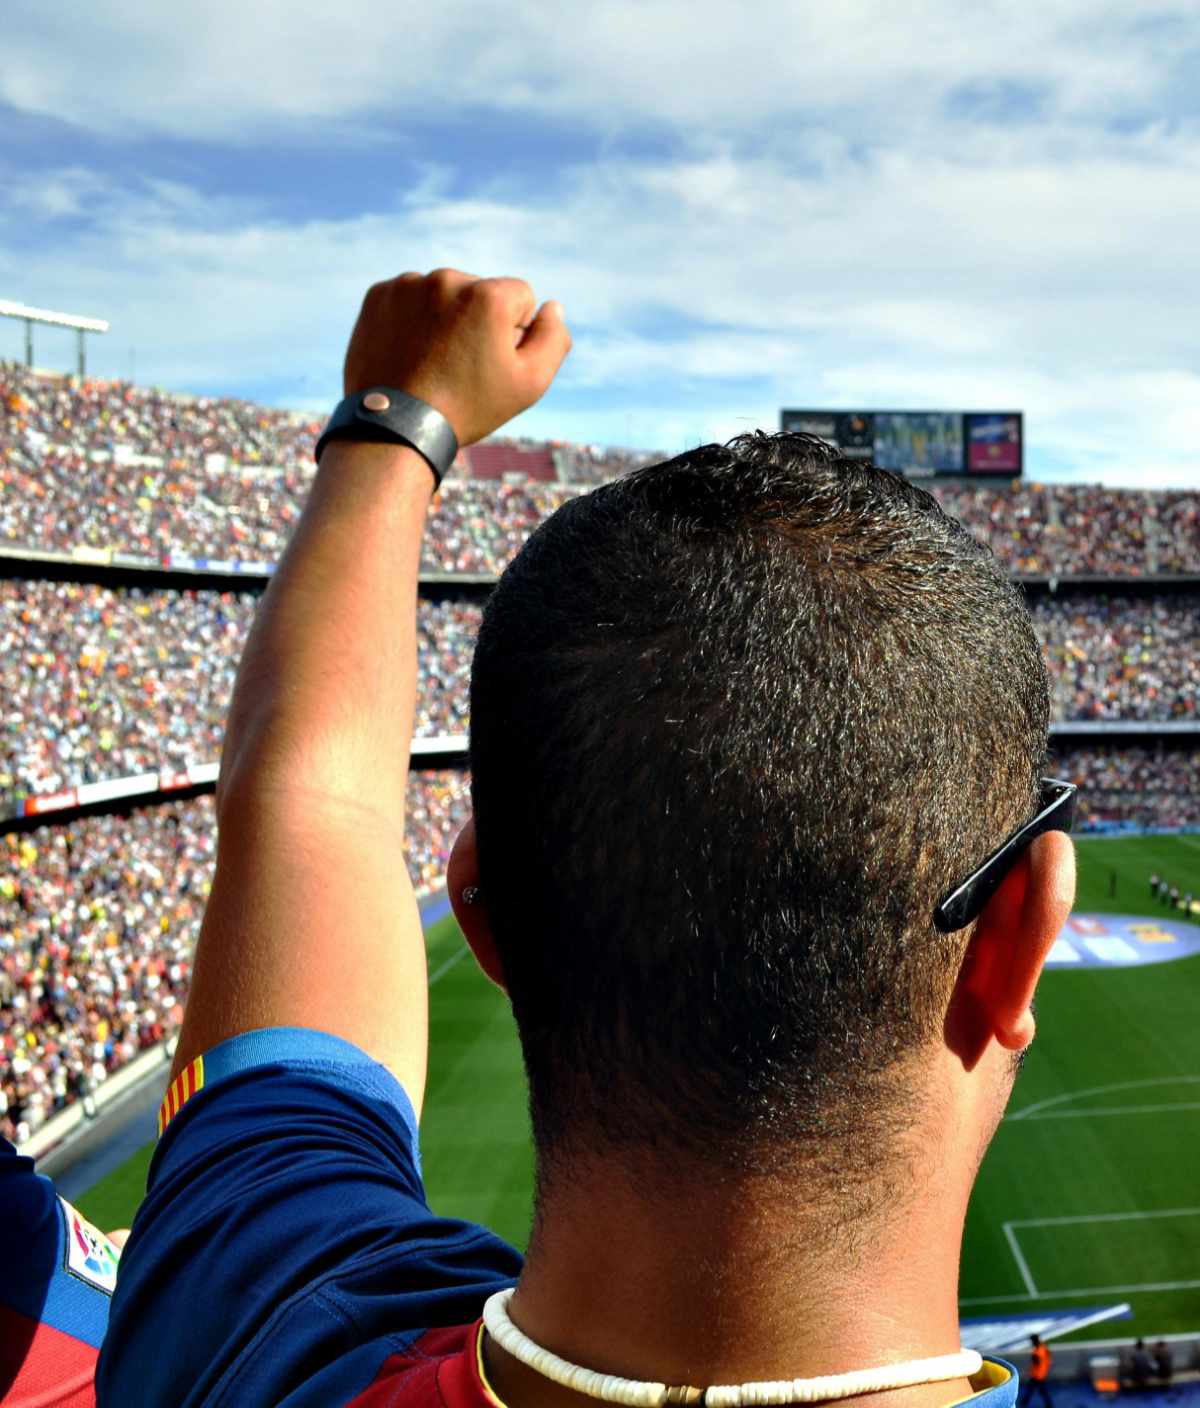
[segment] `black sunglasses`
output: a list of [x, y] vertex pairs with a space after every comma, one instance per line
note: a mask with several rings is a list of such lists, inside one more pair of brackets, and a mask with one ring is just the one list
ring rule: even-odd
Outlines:
[[938, 905], [934, 912], [934, 924], [940, 932], [948, 933], [960, 930], [977, 918], [1024, 850], [1036, 837], [1050, 831], [1070, 832], [1074, 819], [1077, 786], [1065, 780], [1042, 778], [1040, 788], [1039, 810], [1033, 818], [1016, 831]]

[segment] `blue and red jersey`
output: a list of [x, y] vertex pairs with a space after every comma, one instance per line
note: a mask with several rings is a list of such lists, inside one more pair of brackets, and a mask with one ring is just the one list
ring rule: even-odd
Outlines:
[[35, 1172], [33, 1160], [17, 1154], [12, 1144], [0, 1138], [0, 1205], [6, 1226], [5, 1246], [0, 1254], [0, 1406], [14, 1408], [90, 1408], [94, 1403], [94, 1375], [98, 1353], [107, 1325], [119, 1254], [110, 1241], [55, 1192], [53, 1182]]
[[[382, 1408], [504, 1408], [485, 1380], [479, 1317], [487, 1296], [517, 1281], [520, 1254], [484, 1228], [433, 1214], [425, 1201], [413, 1108], [396, 1079], [357, 1048], [330, 1035], [282, 1027], [238, 1036], [205, 1054], [172, 1083], [160, 1117], [162, 1137], [150, 1168], [148, 1191], [125, 1250], [96, 1382], [99, 1408], [201, 1408]], [[1005, 1366], [986, 1362], [972, 1404], [1012, 1408], [1017, 1376]]]

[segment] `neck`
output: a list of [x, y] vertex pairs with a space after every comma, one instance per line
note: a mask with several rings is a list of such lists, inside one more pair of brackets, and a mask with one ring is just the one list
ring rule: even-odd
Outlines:
[[[539, 1345], [583, 1367], [635, 1379], [697, 1386], [835, 1374], [956, 1352], [960, 1347], [957, 1306], [958, 1255], [969, 1187], [941, 1172], [925, 1178], [915, 1196], [843, 1228], [831, 1228], [828, 1212], [795, 1187], [697, 1177], [658, 1197], [642, 1179], [607, 1166], [573, 1169], [544, 1190], [525, 1268], [509, 1309], [513, 1322]], [[490, 1381], [509, 1408], [580, 1408], [589, 1401], [521, 1365], [488, 1337], [484, 1352]], [[957, 1380], [871, 1395], [871, 1408], [934, 1408], [971, 1395], [969, 1381]]]

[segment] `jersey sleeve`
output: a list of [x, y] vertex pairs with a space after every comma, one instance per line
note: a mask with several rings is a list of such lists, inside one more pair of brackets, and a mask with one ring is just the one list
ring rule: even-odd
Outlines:
[[106, 1329], [119, 1252], [108, 1239], [59, 1196], [50, 1180], [36, 1173], [32, 1159], [17, 1155], [7, 1141], [0, 1140], [0, 1205], [9, 1221], [9, 1234], [0, 1265], [0, 1401], [82, 1407], [94, 1403], [93, 1385], [96, 1357]]
[[322, 1378], [336, 1362], [363, 1363], [363, 1347], [378, 1342], [389, 1352], [400, 1352], [427, 1330], [473, 1321], [489, 1293], [514, 1282], [520, 1268], [519, 1254], [483, 1228], [433, 1215], [424, 1196], [414, 1110], [395, 1077], [353, 1045], [324, 1033], [278, 1027], [237, 1036], [199, 1058], [172, 1084], [160, 1115], [161, 1138], [149, 1171], [148, 1189], [124, 1252], [97, 1379], [97, 1404], [253, 1407], [303, 1401], [303, 1385]]

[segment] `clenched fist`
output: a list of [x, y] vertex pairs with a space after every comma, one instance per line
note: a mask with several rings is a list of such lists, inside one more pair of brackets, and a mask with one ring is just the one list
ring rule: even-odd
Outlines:
[[538, 307], [531, 286], [515, 277], [482, 279], [445, 267], [427, 274], [407, 273], [369, 288], [350, 340], [343, 372], [346, 396], [376, 385], [394, 387], [425, 401], [447, 417], [461, 446], [477, 442], [538, 401], [548, 388], [572, 345], [560, 304], [551, 300]]

